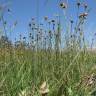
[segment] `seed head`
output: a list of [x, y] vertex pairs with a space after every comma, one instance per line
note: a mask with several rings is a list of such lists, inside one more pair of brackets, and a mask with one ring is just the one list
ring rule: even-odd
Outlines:
[[18, 22], [16, 20], [14, 23], [14, 26], [16, 26]]
[[30, 36], [33, 34], [29, 33]]
[[47, 21], [48, 19], [47, 15], [46, 17], [45, 15], [44, 20]]
[[41, 26], [44, 26], [42, 25], [44, 24], [40, 23]]
[[74, 35], [71, 35], [71, 39], [73, 36]]
[[31, 27], [31, 23], [29, 23], [29, 27]]
[[77, 2], [77, 3], [78, 8], [81, 4], [80, 2]]
[[75, 22], [72, 20], [70, 20], [71, 24], [73, 24]]
[[79, 18], [82, 18], [83, 16], [83, 18], [87, 16], [89, 14], [87, 13], [81, 13], [79, 16]]
[[88, 5], [86, 4], [84, 4], [84, 8], [87, 9]]
[[49, 30], [49, 33], [51, 33], [51, 30]]
[[80, 27], [79, 29], [78, 27], [78, 31], [81, 31]]
[[23, 39], [26, 39], [26, 37], [23, 37]]
[[32, 21], [36, 19], [32, 18]]
[[31, 23], [34, 25], [35, 27], [35, 23]]
[[11, 11], [8, 7], [8, 12], [12, 12]]
[[54, 18], [53, 20], [51, 20], [52, 23], [56, 23], [55, 22]]
[[8, 24], [6, 23], [8, 22], [4, 21], [4, 25]]
[[63, 9], [67, 8], [66, 4], [63, 2], [61, 2], [59, 6]]
[[48, 21], [49, 26], [51, 23], [51, 21]]

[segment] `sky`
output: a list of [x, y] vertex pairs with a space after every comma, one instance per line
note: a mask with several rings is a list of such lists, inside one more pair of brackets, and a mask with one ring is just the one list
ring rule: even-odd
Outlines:
[[[16, 38], [14, 37], [18, 38], [20, 33], [21, 34], [22, 34], [26, 36], [27, 33], [28, 35], [28, 23], [30, 22], [31, 18], [35, 18], [39, 22], [41, 23], [44, 22], [44, 16], [49, 16], [47, 17], [51, 19], [59, 12], [62, 19], [62, 24], [64, 21], [64, 12], [59, 8], [58, 1], [60, 1], [60, 0], [0, 0], [0, 4], [2, 4], [6, 5], [9, 9], [10, 7], [11, 13], [6, 13], [5, 11], [4, 18], [8, 23], [10, 26], [16, 21], [18, 22], [16, 28], [15, 27], [13, 31], [12, 29], [11, 37], [9, 38], [14, 39]], [[88, 40], [91, 44], [91, 39], [93, 38], [94, 34], [96, 31], [96, 26], [95, 28], [96, 22], [96, 0], [81, 0], [81, 2], [83, 1], [88, 4], [88, 6], [91, 10], [89, 14], [88, 13], [87, 21], [85, 25], [85, 29], [83, 30], [85, 30], [86, 40]], [[61, 0], [62, 1], [60, 2], [64, 2], [68, 3], [68, 7], [67, 12], [68, 16], [71, 16], [75, 21], [76, 11], [77, 11], [76, 8], [76, 0]], [[80, 10], [83, 12], [83, 9]]]

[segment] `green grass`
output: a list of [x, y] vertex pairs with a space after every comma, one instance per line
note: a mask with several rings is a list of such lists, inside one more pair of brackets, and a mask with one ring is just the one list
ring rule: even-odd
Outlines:
[[21, 50], [23, 51], [17, 50], [13, 50], [16, 51], [12, 53], [12, 57], [10, 59], [10, 56], [8, 52], [6, 52], [5, 59], [6, 60], [2, 60], [4, 59], [2, 55], [0, 58], [0, 96], [19, 96], [18, 94], [24, 90], [27, 89], [27, 92], [30, 92], [31, 95], [26, 95], [29, 96], [41, 96], [39, 92], [40, 88], [40, 86], [45, 80], [49, 86], [50, 92], [49, 90], [48, 96], [91, 96], [90, 94], [96, 87], [96, 81], [95, 79], [95, 84], [88, 85], [89, 83], [87, 78], [85, 77], [90, 77], [91, 79], [91, 75], [94, 73], [96, 76], [96, 53], [86, 51], [74, 52], [71, 51], [67, 52], [68, 51], [64, 52], [65, 51], [60, 52], [57, 60], [56, 61], [56, 56], [54, 51], [49, 55], [48, 51], [46, 52], [42, 51], [42, 50], [38, 52], [33, 52], [30, 50]]

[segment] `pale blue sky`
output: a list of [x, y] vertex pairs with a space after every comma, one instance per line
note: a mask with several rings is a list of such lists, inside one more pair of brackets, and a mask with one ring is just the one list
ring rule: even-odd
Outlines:
[[[9, 25], [13, 23], [15, 21], [19, 22], [18, 23], [17, 27], [15, 28], [13, 33], [12, 34], [12, 38], [13, 38], [17, 37], [17, 39], [19, 35], [17, 34], [21, 32], [23, 35], [27, 33], [28, 31], [28, 23], [32, 17], [37, 18], [37, 9], [38, 7], [39, 9], [39, 21], [42, 22], [43, 22], [43, 17], [45, 16], [49, 16], [47, 17], [51, 18], [56, 14], [57, 14], [59, 10], [61, 17], [62, 15], [62, 23], [63, 21], [63, 11], [58, 7], [58, 3], [57, 3], [59, 0], [0, 0], [0, 3], [6, 4], [12, 11], [12, 14], [7, 14], [6, 12], [5, 17], [5, 18], [9, 23]], [[87, 22], [85, 26], [86, 38], [91, 42], [92, 37], [93, 35], [96, 31], [96, 26], [95, 28], [96, 22], [96, 0], [80, 0], [83, 1], [88, 4], [89, 8], [91, 8], [91, 12], [89, 13]], [[76, 11], [76, 2], [75, 2], [76, 0], [60, 0], [66, 2], [67, 1], [68, 1], [68, 11], [67, 11], [69, 16], [72, 16], [72, 18], [76, 19], [75, 17], [77, 9]], [[38, 2], [39, 6], [37, 7], [37, 1], [40, 1]]]

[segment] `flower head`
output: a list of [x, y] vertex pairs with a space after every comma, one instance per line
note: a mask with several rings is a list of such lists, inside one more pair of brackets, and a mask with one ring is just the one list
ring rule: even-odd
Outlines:
[[29, 23], [29, 27], [31, 27], [31, 23]]
[[50, 21], [53, 23], [55, 23], [55, 20], [53, 19]]
[[23, 39], [26, 39], [26, 37], [23, 37]]
[[71, 24], [73, 24], [75, 22], [72, 20], [70, 20]]
[[8, 24], [6, 23], [8, 22], [4, 21], [4, 25]]
[[36, 19], [32, 18], [32, 21]]
[[63, 2], [61, 2], [59, 6], [63, 9], [67, 8], [66, 4]]
[[18, 23], [16, 20], [14, 23], [14, 25], [15, 27]]
[[77, 4], [78, 7], [82, 4], [78, 1]]
[[88, 5], [86, 4], [84, 4], [84, 8], [87, 9]]
[[79, 16], [79, 18], [83, 18], [87, 16], [89, 14], [87, 13], [81, 13]]
[[8, 12], [12, 12], [11, 11], [8, 7]]
[[48, 19], [47, 15], [46, 17], [45, 15], [44, 20], [47, 21]]

